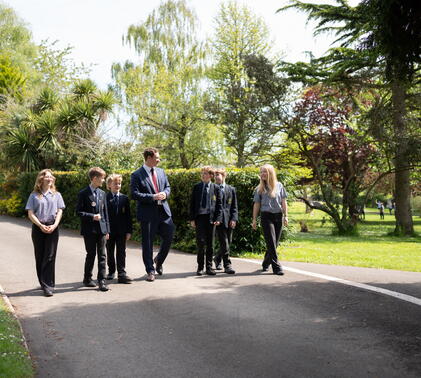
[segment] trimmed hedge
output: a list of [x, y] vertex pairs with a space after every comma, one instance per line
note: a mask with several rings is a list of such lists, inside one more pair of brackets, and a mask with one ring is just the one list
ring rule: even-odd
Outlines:
[[[253, 199], [253, 192], [259, 181], [257, 168], [244, 168], [242, 169], [228, 169], [227, 183], [235, 187], [237, 191], [239, 214], [239, 221], [233, 235], [231, 250], [233, 255], [239, 255], [246, 252], [261, 252], [265, 250], [265, 245], [262, 233], [253, 231], [251, 227]], [[188, 252], [195, 251], [195, 231], [189, 226], [188, 216], [191, 190], [194, 184], [200, 181], [200, 169], [185, 170], [181, 169], [178, 170], [165, 170], [171, 186], [171, 193], [169, 201], [176, 229], [173, 247]], [[78, 229], [80, 224], [79, 218], [75, 212], [75, 208], [78, 192], [90, 183], [86, 172], [53, 172], [57, 178], [56, 187], [62, 195], [66, 205], [63, 215], [62, 224], [70, 229]], [[18, 178], [18, 191], [22, 208], [13, 215], [25, 215], [24, 207], [28, 197], [33, 188], [37, 172], [20, 174]], [[120, 172], [123, 178], [121, 193], [130, 195], [129, 185], [131, 171]], [[131, 207], [134, 227], [133, 239], [140, 240], [140, 227], [135, 218], [135, 201], [131, 201]], [[279, 177], [288, 188], [289, 183], [286, 177]]]

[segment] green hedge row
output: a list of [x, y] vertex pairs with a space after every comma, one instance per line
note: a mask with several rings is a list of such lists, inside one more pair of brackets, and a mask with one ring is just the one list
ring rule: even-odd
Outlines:
[[[258, 253], [264, 251], [264, 241], [261, 232], [256, 232], [252, 230], [251, 226], [253, 199], [253, 191], [259, 181], [257, 168], [245, 168], [228, 170], [227, 183], [235, 187], [237, 191], [239, 212], [239, 222], [233, 235], [232, 250], [232, 255], [239, 255], [246, 252]], [[181, 250], [190, 252], [195, 250], [195, 234], [188, 221], [188, 216], [190, 196], [193, 185], [200, 180], [200, 169], [187, 170], [166, 170], [171, 187], [171, 193], [169, 201], [176, 229], [173, 247]], [[66, 208], [63, 215], [62, 224], [67, 227], [73, 229], [79, 229], [79, 219], [75, 213], [75, 208], [78, 191], [90, 183], [86, 172], [53, 172], [57, 178], [56, 186], [64, 198]], [[20, 175], [17, 181], [18, 191], [21, 202], [19, 210], [12, 215], [25, 215], [24, 207], [27, 199], [32, 190], [37, 173], [26, 173]], [[131, 201], [134, 230], [133, 238], [140, 241], [140, 227], [135, 218], [135, 201]], [[121, 172], [123, 179], [121, 192], [126, 194], [130, 192], [129, 185], [131, 172]], [[285, 177], [280, 179], [285, 183]]]

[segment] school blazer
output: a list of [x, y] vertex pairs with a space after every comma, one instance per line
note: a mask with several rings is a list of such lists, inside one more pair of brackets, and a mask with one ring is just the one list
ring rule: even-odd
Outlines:
[[110, 234], [117, 235], [124, 235], [128, 233], [132, 234], [133, 231], [131, 214], [130, 207], [130, 202], [128, 196], [121, 193], [119, 195], [118, 206], [117, 210], [117, 204], [112, 192], [108, 192], [106, 195], [107, 206], [109, 218], [110, 230]]
[[237, 200], [236, 189], [229, 185], [225, 184], [224, 192], [221, 189], [222, 197], [222, 223], [227, 229], [230, 221], [238, 222], [238, 213]]
[[[210, 203], [210, 222], [222, 222], [222, 202], [220, 188], [211, 182], [209, 187]], [[193, 188], [190, 201], [190, 205], [189, 220], [192, 221], [196, 219], [199, 214], [202, 192], [204, 185], [203, 181], [196, 184]]]
[[[76, 213], [81, 219], [81, 235], [88, 235], [100, 233], [105, 234], [110, 232], [109, 222], [105, 192], [98, 188], [97, 191], [97, 199], [96, 201], [90, 187], [88, 186], [78, 193], [78, 198], [76, 208]], [[98, 213], [102, 216], [100, 221], [94, 221], [93, 216]], [[96, 202], [98, 202], [98, 207], [96, 206]]]
[[[130, 186], [131, 190], [131, 198], [137, 201], [136, 214], [138, 221], [155, 221], [158, 207], [158, 201], [153, 199], [153, 195], [156, 194], [151, 180], [147, 172], [142, 166], [131, 174]], [[171, 216], [171, 211], [167, 200], [170, 195], [170, 186], [167, 177], [161, 168], [155, 167], [159, 189], [162, 192], [166, 192], [166, 199], [161, 201], [164, 210], [169, 217]]]

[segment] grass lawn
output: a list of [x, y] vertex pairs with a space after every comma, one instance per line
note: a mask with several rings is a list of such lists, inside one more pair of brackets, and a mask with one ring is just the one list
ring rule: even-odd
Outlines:
[[[278, 250], [280, 259], [284, 261], [298, 261], [303, 262], [390, 269], [421, 272], [421, 236], [414, 237], [400, 237], [388, 236], [387, 233], [394, 230], [394, 215], [389, 215], [389, 210], [385, 211], [385, 219], [381, 221], [377, 209], [366, 209], [366, 219], [359, 224], [359, 236], [342, 237], [332, 235], [333, 226], [329, 221], [323, 222], [322, 218], [329, 219], [323, 212], [316, 210], [309, 214], [305, 214], [305, 205], [296, 201], [289, 207], [289, 221], [296, 230], [291, 241], [286, 243], [282, 243]], [[417, 215], [413, 218], [416, 233], [421, 235], [421, 217]], [[299, 220], [305, 221], [309, 229], [307, 233], [300, 232]], [[247, 255], [252, 258], [257, 256]]]
[[33, 377], [34, 374], [31, 362], [27, 352], [22, 343], [22, 337], [19, 325], [16, 320], [9, 311], [4, 302], [2, 297], [0, 295], [0, 377], [6, 377], [10, 378], [21, 377]]

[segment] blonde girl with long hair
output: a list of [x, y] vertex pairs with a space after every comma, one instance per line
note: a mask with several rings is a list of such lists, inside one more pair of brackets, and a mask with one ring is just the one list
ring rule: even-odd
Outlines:
[[252, 225], [253, 230], [257, 230], [257, 218], [260, 213], [263, 232], [266, 244], [266, 251], [264, 259], [262, 263], [262, 271], [267, 272], [271, 264], [273, 273], [277, 275], [284, 275], [282, 267], [278, 259], [277, 249], [282, 231], [282, 227], [288, 225], [288, 208], [286, 200], [287, 194], [284, 187], [277, 179], [275, 168], [271, 164], [266, 164], [260, 167], [260, 181], [254, 192], [254, 199]]
[[32, 223], [32, 235], [36, 265], [37, 277], [45, 296], [49, 297], [53, 295], [53, 291], [55, 286], [55, 263], [59, 234], [58, 226], [62, 217], [62, 213], [65, 206], [62, 196], [56, 189], [55, 184], [55, 177], [50, 169], [44, 169], [39, 172], [35, 181], [33, 192], [30, 194], [25, 208], [28, 212], [28, 216]]

